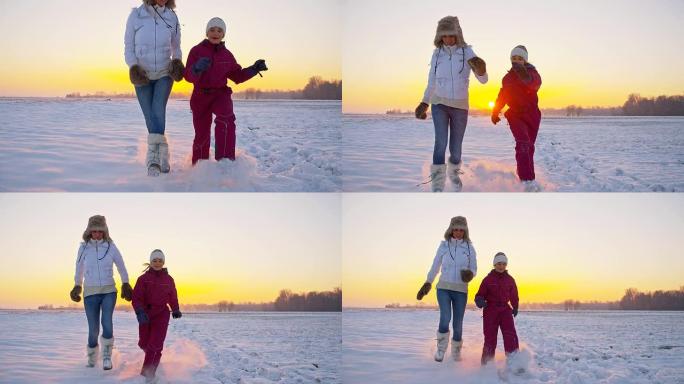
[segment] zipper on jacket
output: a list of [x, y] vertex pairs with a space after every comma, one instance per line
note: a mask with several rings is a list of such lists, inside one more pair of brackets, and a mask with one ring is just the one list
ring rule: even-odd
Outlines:
[[155, 29], [154, 27], [155, 32], [155, 36], [154, 41], [155, 39], [154, 50], [154, 58], [155, 72], [157, 72], [157, 59], [156, 61], [157, 55], [157, 29], [158, 23], [155, 16], [154, 21], [155, 19]]
[[453, 99], [455, 99], [454, 79], [453, 74], [453, 68], [452, 55], [450, 50], [449, 62], [450, 60], [449, 67], [450, 65], [451, 79], [452, 92], [451, 97]]
[[97, 241], [95, 241], [96, 251], [97, 266], [98, 272], [99, 285], [102, 286], [101, 276], [99, 262], [99, 254]]

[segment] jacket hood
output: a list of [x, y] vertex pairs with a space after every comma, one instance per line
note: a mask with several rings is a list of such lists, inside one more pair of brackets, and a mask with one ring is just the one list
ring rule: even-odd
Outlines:
[[156, 275], [154, 276], [163, 275], [168, 275], [168, 271], [167, 268], [162, 268], [161, 270], [157, 271], [156, 271], [150, 267], [149, 266], [145, 273], [145, 274]]
[[459, 20], [456, 16], [447, 16], [438, 21], [438, 23], [434, 40], [434, 45], [438, 48], [443, 46], [441, 39], [444, 36], [452, 35], [456, 36], [456, 46], [462, 47], [468, 46], [464, 39], [462, 31]]
[[492, 269], [488, 275], [497, 276], [499, 275], [510, 276], [508, 272], [508, 270], [503, 271], [505, 272], [500, 273], [498, 272], [494, 269]]
[[101, 215], [96, 215], [89, 218], [87, 227], [83, 234], [82, 239], [86, 244], [91, 238], [91, 231], [103, 231], [104, 235], [103, 236], [103, 241], [111, 242], [112, 240], [109, 235], [108, 227], [106, 222], [106, 218]]
[[212, 44], [208, 39], [204, 39], [203, 41], [198, 44], [200, 45], [209, 48], [217, 50], [228, 50], [225, 46], [225, 41], [222, 41], [218, 44]]

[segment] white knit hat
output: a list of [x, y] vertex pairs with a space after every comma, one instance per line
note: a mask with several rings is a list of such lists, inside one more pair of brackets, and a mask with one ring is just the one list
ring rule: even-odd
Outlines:
[[512, 49], [510, 56], [511, 58], [514, 56], [518, 56], [522, 57], [525, 61], [526, 62], [528, 62], [528, 53], [526, 47], [522, 45], [519, 45]]
[[495, 255], [493, 263], [494, 265], [500, 262], [507, 264], [508, 264], [508, 260], [506, 255], [502, 252], [499, 252]]
[[165, 257], [164, 253], [160, 250], [158, 249], [156, 249], [152, 251], [150, 255], [150, 262], [151, 262], [155, 259], [160, 259], [163, 261], [165, 261]]
[[219, 17], [215, 17], [210, 20], [209, 21], [206, 28], [206, 32], [207, 34], [212, 27], [216, 27], [221, 28], [225, 35], [226, 31], [226, 25], [224, 21], [220, 18]]

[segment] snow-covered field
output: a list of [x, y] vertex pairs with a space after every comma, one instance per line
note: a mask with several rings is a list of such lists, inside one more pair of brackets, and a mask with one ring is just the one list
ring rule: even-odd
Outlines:
[[342, 381], [346, 383], [470, 383], [474, 384], [503, 383], [555, 383], [559, 384], [610, 383], [631, 384], [684, 383], [684, 312], [594, 312], [590, 311], [566, 312], [521, 312], [515, 320], [522, 351], [514, 362], [514, 367], [525, 367], [528, 373], [515, 375], [506, 370], [501, 335], [498, 341], [495, 363], [481, 368], [480, 359], [483, 340], [481, 311], [467, 310], [464, 320], [464, 334], [463, 361], [457, 362], [450, 359], [450, 352], [442, 363], [434, 362], [435, 336], [439, 315], [437, 311], [370, 310], [344, 310], [343, 315], [343, 348]]
[[[158, 375], [161, 383], [255, 383], [340, 383], [341, 339], [341, 313], [254, 313], [200, 314], [186, 313], [181, 319], [171, 320]], [[68, 383], [72, 384], [145, 383], [139, 374], [144, 355], [137, 345], [137, 323], [132, 312], [114, 312], [115, 348], [113, 354], [114, 370], [102, 371], [100, 360], [95, 368], [86, 368], [85, 348], [87, 336], [87, 323], [84, 312], [77, 311], [53, 312], [39, 311], [0, 311], [0, 383]]]
[[[535, 158], [537, 178], [547, 191], [564, 191], [581, 192], [684, 191], [684, 117], [607, 117], [555, 118], [543, 118], [538, 138]], [[434, 142], [434, 128], [431, 120], [422, 121], [406, 116], [366, 115], [344, 115], [342, 125], [343, 191], [403, 191], [408, 192], [429, 191], [429, 183], [418, 185], [428, 180]], [[470, 117], [463, 144], [464, 173], [461, 177], [464, 191], [523, 191], [516, 178], [513, 138], [505, 119], [495, 127], [487, 117]], [[446, 191], [454, 190], [448, 180]]]
[[147, 130], [137, 100], [53, 99], [0, 99], [0, 191], [69, 191], [90, 192], [94, 191], [117, 192], [144, 191], [208, 191], [325, 192], [341, 190], [340, 149], [341, 102], [337, 101], [235, 101], [238, 157], [235, 163], [220, 164], [213, 160], [213, 142], [211, 161], [201, 162], [194, 168], [189, 164], [194, 133], [188, 100], [169, 100], [166, 131], [170, 144], [172, 173], [158, 178], [148, 177], [144, 166]]

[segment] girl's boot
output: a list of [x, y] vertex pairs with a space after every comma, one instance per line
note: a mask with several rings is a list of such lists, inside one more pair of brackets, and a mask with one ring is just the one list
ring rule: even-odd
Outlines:
[[161, 141], [164, 136], [160, 134], [148, 134], [148, 143], [146, 161], [146, 165], [148, 169], [148, 176], [159, 176], [161, 169], [161, 162], [159, 149], [159, 145]]
[[453, 185], [454, 185], [455, 191], [460, 192], [463, 186], [462, 182], [460, 178], [462, 161], [457, 164], [455, 164], [448, 160], [447, 173], [449, 178]]
[[455, 361], [460, 361], [461, 359], [461, 350], [463, 342], [464, 341], [458, 341], [452, 340], [451, 346], [452, 356]]
[[160, 168], [162, 173], [170, 173], [169, 148], [168, 143], [166, 136], [162, 135], [161, 143], [160, 141], [159, 146]]
[[103, 355], [103, 370], [112, 370], [112, 358], [111, 360], [114, 338], [106, 339], [101, 337], [100, 339], [102, 347]]
[[432, 164], [430, 169], [432, 190], [434, 192], [441, 192], [444, 190], [446, 179], [446, 164]]
[[87, 363], [87, 367], [94, 367], [95, 365], [99, 349], [99, 346], [98, 346], [91, 348], [92, 347], [87, 347], [87, 356], [88, 360]]
[[435, 353], [434, 359], [439, 362], [443, 361], [443, 359], [447, 349], [449, 341], [450, 332], [442, 333], [441, 334], [438, 330], [437, 335], [437, 349]]

